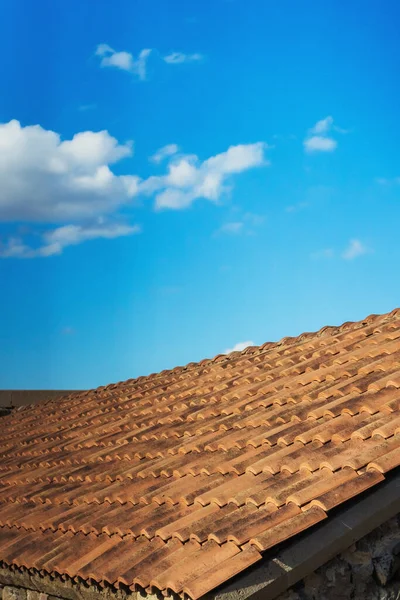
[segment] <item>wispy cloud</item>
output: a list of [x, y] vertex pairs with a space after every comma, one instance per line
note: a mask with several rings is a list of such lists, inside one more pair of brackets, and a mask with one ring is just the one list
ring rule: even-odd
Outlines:
[[303, 142], [306, 153], [325, 152], [333, 152], [337, 147], [338, 143], [332, 136], [332, 132], [343, 133], [347, 133], [347, 131], [336, 126], [332, 116], [328, 116], [320, 120], [309, 130], [307, 135]]
[[238, 234], [242, 232], [244, 227], [244, 223], [239, 221], [235, 221], [237, 222], [228, 222], [223, 224], [218, 231], [221, 233], [236, 234]]
[[352, 260], [368, 253], [370, 253], [370, 249], [362, 242], [358, 239], [351, 239], [345, 249], [341, 253], [337, 252], [332, 248], [327, 248], [319, 250], [315, 252], [310, 255], [311, 258], [316, 260], [327, 259], [332, 259], [336, 257], [339, 257], [344, 260]]
[[255, 345], [253, 341], [246, 341], [244, 342], [240, 342], [236, 344], [231, 348], [228, 349], [224, 351], [224, 354], [230, 354], [231, 352], [242, 351], [246, 348], [250, 346], [254, 346]]
[[141, 232], [139, 226], [131, 226], [120, 224], [105, 224], [101, 225], [84, 226], [80, 225], [66, 225], [46, 232], [40, 236], [40, 244], [36, 246], [27, 245], [21, 238], [11, 237], [3, 247], [0, 244], [0, 257], [5, 258], [28, 258], [47, 257], [61, 254], [66, 247], [79, 244], [86, 241], [101, 238], [110, 239], [130, 235]]
[[230, 221], [225, 222], [221, 226], [216, 232], [216, 234], [224, 234], [237, 235], [239, 234], [254, 235], [257, 227], [261, 226], [264, 222], [264, 217], [260, 215], [248, 212], [239, 217], [240, 220]]
[[138, 56], [136, 59], [130, 52], [124, 51], [117, 51], [115, 50], [107, 44], [102, 43], [97, 46], [95, 54], [100, 57], [100, 67], [111, 67], [129, 72], [137, 76], [141, 80], [146, 80], [146, 73], [147, 61], [152, 51], [151, 49], [144, 49], [140, 51]]
[[314, 126], [310, 131], [311, 134], [320, 135], [328, 133], [331, 128], [332, 128], [333, 124], [333, 117], [331, 116], [327, 116], [327, 117], [317, 122]]
[[168, 144], [157, 150], [153, 155], [149, 157], [150, 162], [152, 162], [157, 164], [161, 162], [165, 159], [171, 156], [172, 156], [178, 152], [179, 148], [176, 144]]
[[171, 161], [168, 167], [168, 173], [163, 176], [153, 176], [142, 182], [139, 186], [139, 192], [144, 194], [151, 195], [155, 194], [155, 205], [157, 209], [182, 209], [191, 205], [194, 200], [201, 198], [216, 202], [229, 189], [228, 184], [233, 176], [255, 167], [264, 166], [270, 164], [265, 155], [268, 145], [262, 142], [251, 144], [244, 144], [230, 147], [227, 151], [211, 157], [201, 163], [196, 155], [185, 155]]
[[205, 58], [202, 54], [198, 53], [191, 54], [187, 54], [180, 52], [172, 52], [169, 54], [164, 56], [163, 59], [166, 63], [171, 64], [181, 64], [191, 62], [196, 62], [201, 61]]
[[368, 249], [360, 240], [356, 239], [352, 239], [347, 247], [342, 254], [342, 258], [346, 260], [352, 260], [365, 254], [368, 253]]

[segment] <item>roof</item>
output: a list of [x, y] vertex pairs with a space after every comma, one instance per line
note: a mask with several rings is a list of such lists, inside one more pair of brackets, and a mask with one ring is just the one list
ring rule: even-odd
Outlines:
[[400, 461], [400, 308], [388, 314], [289, 338], [144, 377], [21, 408], [2, 418], [0, 444], [0, 561], [4, 564], [106, 585], [184, 594], [196, 599], [261, 560], [264, 553], [330, 517], [334, 508], [382, 483]]

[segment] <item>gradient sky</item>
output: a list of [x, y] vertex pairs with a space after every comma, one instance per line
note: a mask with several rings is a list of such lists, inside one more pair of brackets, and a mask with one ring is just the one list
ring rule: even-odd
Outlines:
[[185, 364], [249, 343], [261, 343], [390, 310], [400, 305], [399, 246], [400, 191], [399, 42], [400, 5], [397, 0], [279, 0], [97, 0], [2, 0], [0, 10], [0, 388], [80, 388], [93, 387]]

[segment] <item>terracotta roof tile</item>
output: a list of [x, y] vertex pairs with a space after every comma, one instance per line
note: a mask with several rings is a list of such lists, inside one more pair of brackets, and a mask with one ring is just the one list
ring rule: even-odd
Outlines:
[[183, 590], [185, 592], [195, 600], [203, 595], [236, 575], [260, 560], [261, 556], [254, 546], [245, 545], [240, 552], [226, 558], [222, 554], [217, 563], [218, 567], [216, 569], [214, 564], [208, 571], [203, 571], [200, 575], [194, 571], [190, 580], [184, 585]]
[[303, 511], [301, 509], [295, 516], [284, 520], [276, 525], [265, 530], [250, 540], [250, 544], [255, 545], [261, 552], [272, 547], [319, 522], [327, 517], [324, 510], [317, 506], [312, 506]]
[[238, 352], [152, 375], [28, 406], [3, 417], [0, 444], [0, 562], [51, 574], [137, 588], [185, 593], [196, 599], [261, 559], [262, 553], [328, 517], [332, 509], [379, 484], [400, 464], [400, 310], [385, 315], [371, 316], [358, 323], [348, 323]]

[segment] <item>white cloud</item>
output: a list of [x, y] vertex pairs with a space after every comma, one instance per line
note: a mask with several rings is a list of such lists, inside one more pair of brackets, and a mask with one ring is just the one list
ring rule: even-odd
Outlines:
[[15, 221], [60, 222], [80, 220], [114, 212], [120, 206], [129, 202], [137, 192], [138, 177], [127, 175], [116, 176], [110, 168], [112, 164], [132, 155], [132, 142], [121, 144], [106, 131], [95, 132], [89, 131], [78, 133], [70, 140], [62, 141], [59, 135], [38, 125], [22, 127], [18, 121], [14, 120], [0, 125], [0, 221]]
[[169, 64], [180, 64], [190, 62], [195, 62], [203, 60], [203, 55], [197, 53], [191, 54], [187, 54], [180, 52], [171, 52], [171, 53], [163, 57], [164, 61]]
[[139, 226], [131, 226], [120, 224], [99, 224], [90, 226], [76, 225], [65, 225], [46, 232], [40, 236], [40, 245], [36, 246], [31, 246], [24, 242], [20, 238], [14, 237], [10, 238], [3, 248], [0, 244], [0, 257], [5, 258], [26, 258], [47, 257], [61, 254], [64, 248], [72, 245], [76, 245], [86, 241], [101, 238], [110, 239], [130, 235], [141, 232]]
[[334, 120], [332, 116], [328, 116], [323, 119], [319, 120], [309, 131], [303, 143], [306, 153], [323, 152], [331, 152], [335, 150], [337, 146], [337, 141], [332, 136], [332, 131], [343, 134], [348, 132], [335, 125], [334, 124]]
[[318, 135], [324, 134], [326, 133], [332, 128], [333, 124], [333, 116], [329, 116], [317, 122], [311, 130], [310, 133]]
[[[58, 254], [66, 247], [96, 238], [112, 238], [137, 232], [137, 227], [118, 223], [107, 224], [105, 216], [116, 213], [120, 207], [130, 204], [137, 191], [139, 178], [131, 175], [115, 175], [109, 166], [132, 155], [132, 142], [121, 144], [106, 131], [95, 132], [89, 131], [77, 133], [69, 140], [62, 141], [59, 135], [38, 125], [22, 127], [18, 121], [14, 120], [0, 125], [0, 222], [36, 222], [41, 232], [36, 234], [36, 238], [27, 242], [19, 236], [13, 235], [0, 247], [0, 257], [30, 258]], [[45, 223], [61, 223], [60, 227], [43, 230]]]
[[312, 136], [311, 138], [307, 138], [304, 142], [305, 151], [309, 153], [316, 152], [330, 152], [336, 149], [338, 143], [332, 138], [320, 136]]
[[100, 67], [111, 67], [127, 71], [137, 76], [140, 80], [144, 80], [146, 77], [146, 73], [147, 61], [151, 53], [152, 49], [144, 49], [140, 51], [137, 60], [131, 53], [124, 51], [115, 51], [113, 48], [106, 44], [98, 44], [95, 54], [101, 58], [100, 63]]
[[157, 164], [161, 162], [165, 159], [177, 153], [179, 149], [179, 147], [175, 144], [168, 144], [157, 150], [155, 154], [152, 155], [149, 159], [150, 161], [155, 163]]
[[140, 183], [138, 187], [139, 192], [148, 195], [156, 194], [155, 203], [157, 209], [182, 209], [191, 205], [194, 200], [201, 198], [216, 202], [228, 188], [227, 183], [233, 175], [238, 174], [251, 168], [268, 165], [269, 161], [265, 158], [265, 152], [268, 147], [265, 143], [260, 142], [252, 144], [232, 146], [226, 151], [201, 162], [196, 155], [187, 155], [178, 157], [170, 162], [167, 175], [161, 176], [153, 176]]
[[230, 354], [228, 353], [239, 351], [239, 352], [250, 346], [254, 346], [254, 342], [252, 341], [247, 341], [243, 342], [240, 342], [236, 344], [231, 348], [224, 351], [224, 354]]
[[342, 258], [346, 260], [351, 260], [358, 257], [368, 253], [368, 249], [360, 240], [356, 239], [352, 239], [342, 255]]

